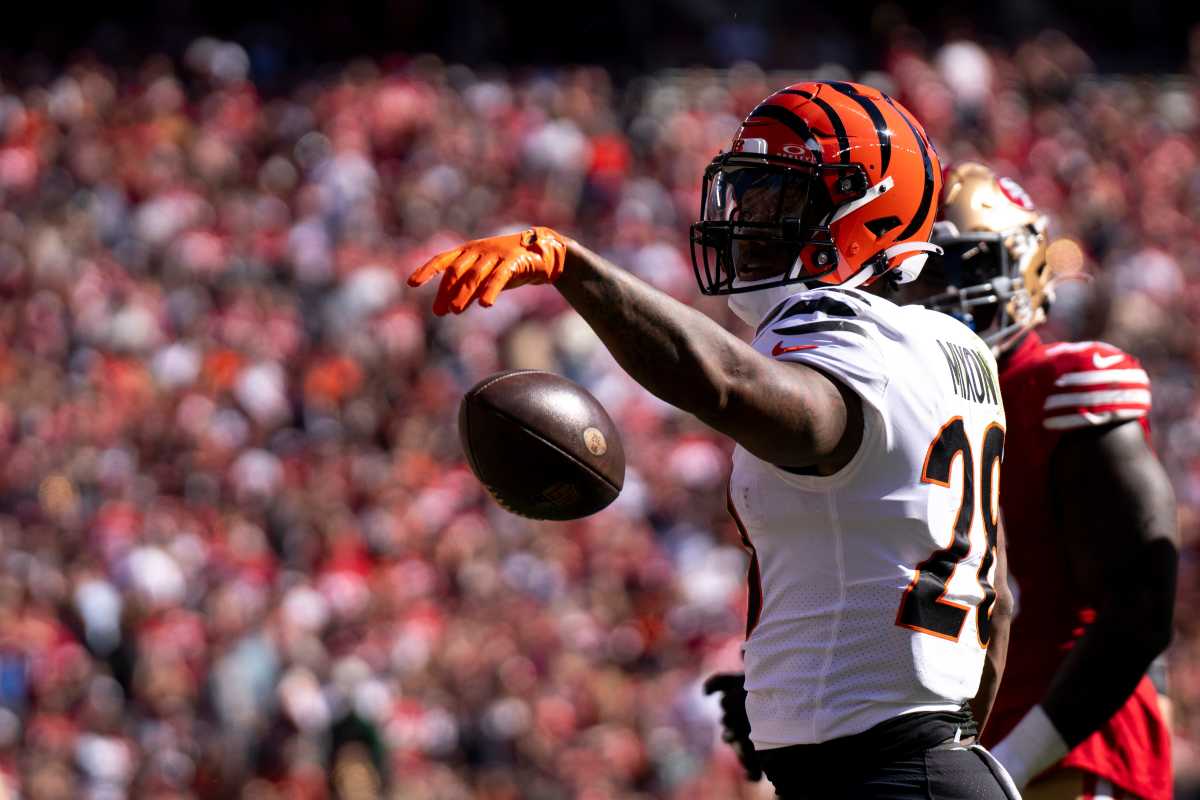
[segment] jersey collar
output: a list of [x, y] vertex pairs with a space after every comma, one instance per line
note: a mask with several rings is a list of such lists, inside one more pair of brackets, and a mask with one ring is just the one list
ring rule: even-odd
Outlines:
[[809, 289], [803, 283], [794, 283], [729, 295], [728, 302], [730, 309], [749, 327], [758, 327], [762, 321], [778, 310], [781, 305], [793, 296]]
[[1043, 348], [1043, 343], [1036, 331], [1029, 330], [1009, 349], [1002, 354], [998, 360], [998, 367], [1001, 374], [1015, 368], [1031, 358]]

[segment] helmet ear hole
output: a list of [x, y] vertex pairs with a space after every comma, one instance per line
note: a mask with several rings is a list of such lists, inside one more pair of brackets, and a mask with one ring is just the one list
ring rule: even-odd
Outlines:
[[834, 205], [839, 205], [862, 197], [869, 187], [867, 176], [861, 169], [840, 175], [833, 180], [829, 190], [830, 199]]

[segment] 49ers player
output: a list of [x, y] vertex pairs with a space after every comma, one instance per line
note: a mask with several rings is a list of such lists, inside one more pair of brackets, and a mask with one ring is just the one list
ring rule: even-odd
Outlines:
[[738, 316], [757, 329], [751, 345], [699, 312], [643, 283], [577, 242], [545, 228], [473, 241], [433, 258], [409, 278], [414, 286], [442, 274], [434, 311], [441, 314], [494, 303], [503, 289], [549, 281], [589, 324], [624, 369], [650, 392], [736, 439], [729, 503], [754, 554], [744, 682], [717, 687], [747, 722], [733, 734], [786, 798], [855, 799], [998, 800], [1007, 796], [1004, 771], [974, 740], [1002, 670], [1009, 603], [997, 498], [1005, 419], [990, 350], [966, 325], [917, 305], [903, 308], [869, 291], [914, 279], [934, 246], [929, 243], [942, 178], [937, 156], [920, 124], [898, 102], [867, 86], [824, 81], [792, 85], [767, 97], [743, 122], [729, 151], [716, 157], [704, 174], [701, 220], [692, 227], [693, 256], [702, 292], [727, 295]]
[[1044, 344], [1033, 329], [1044, 320], [1050, 289], [1045, 220], [1019, 185], [978, 163], [964, 163], [946, 175], [943, 210], [932, 239], [946, 250], [904, 294], [934, 293], [918, 301], [969, 323], [997, 353], [1008, 424], [1001, 504], [1010, 543], [1009, 560], [1018, 605], [1007, 668], [985, 739], [1030, 800], [1169, 798], [1172, 792], [1169, 733], [1162, 720], [1147, 669], [1167, 644], [1171, 632], [1177, 559], [1174, 497], [1166, 474], [1147, 443], [1151, 383], [1136, 358], [1101, 342]]

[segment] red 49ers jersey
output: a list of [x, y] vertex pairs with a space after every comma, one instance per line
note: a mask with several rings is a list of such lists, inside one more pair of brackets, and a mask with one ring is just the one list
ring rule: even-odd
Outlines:
[[[1008, 566], [1016, 585], [1018, 613], [1013, 623], [1006, 670], [984, 739], [989, 746], [1000, 740], [1044, 696], [1059, 665], [1094, 616], [1063, 577], [1070, 573], [1066, 548], [1056, 534], [1050, 472], [1050, 458], [1062, 437], [1077, 429], [1137, 419], [1147, 431], [1151, 392], [1148, 377], [1135, 358], [1114, 347], [1100, 342], [1045, 344], [1031, 332], [1001, 365], [1000, 382], [1009, 426], [1002, 469], [1001, 500], [1008, 546]], [[1170, 735], [1159, 713], [1154, 687], [1145, 677], [1129, 700], [1106, 725], [1070, 752], [1061, 765], [1087, 770], [1146, 800], [1171, 797]]]

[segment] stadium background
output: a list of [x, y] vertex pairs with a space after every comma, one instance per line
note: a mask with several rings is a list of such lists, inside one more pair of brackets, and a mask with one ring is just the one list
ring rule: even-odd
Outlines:
[[[120, 3], [65, 13], [56, 3], [17, 8], [0, 32], [0, 777], [25, 797], [470, 798], [757, 797], [720, 741], [699, 680], [738, 663], [746, 565], [723, 509], [727, 444], [631, 385], [551, 290], [513, 292], [491, 311], [432, 321], [428, 293], [407, 290], [400, 278], [426, 256], [465, 237], [535, 220], [577, 235], [662, 288], [733, 324], [722, 303], [699, 303], [685, 249], [703, 167], [767, 90], [801, 77], [862, 78], [898, 95], [926, 124], [946, 161], [981, 156], [1018, 179], [1055, 221], [1056, 265], [1094, 277], [1062, 285], [1050, 328], [1055, 336], [1103, 338], [1138, 354], [1155, 380], [1154, 440], [1177, 486], [1185, 545], [1176, 638], [1169, 655], [1180, 798], [1200, 797], [1200, 622], [1196, 619], [1200, 505], [1200, 30], [1182, 4], [1134, 9], [1100, 3], [927, 4], [917, 11], [870, 3], [613, 2], [564, 14], [554, 5], [451, 2], [267, 4]], [[530, 524], [499, 511], [462, 467], [453, 422], [460, 393], [483, 375], [509, 365], [553, 369], [586, 383], [608, 406], [624, 431], [630, 464], [625, 492], [612, 509], [578, 524]]]

